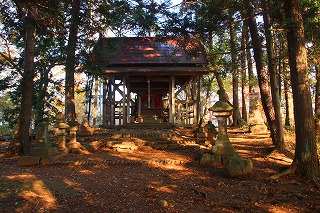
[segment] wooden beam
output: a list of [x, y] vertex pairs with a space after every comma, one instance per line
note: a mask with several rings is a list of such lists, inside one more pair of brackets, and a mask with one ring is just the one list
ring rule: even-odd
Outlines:
[[173, 124], [174, 124], [175, 120], [175, 92], [174, 94], [175, 86], [175, 76], [170, 76], [169, 89], [169, 122]]
[[126, 76], [126, 80], [127, 94], [126, 99], [127, 97], [126, 102], [126, 121], [127, 119], [126, 123], [130, 123], [130, 114], [131, 116], [130, 112], [131, 106], [130, 108], [131, 104], [131, 96], [130, 92], [131, 94], [130, 81], [130, 77], [128, 76]]

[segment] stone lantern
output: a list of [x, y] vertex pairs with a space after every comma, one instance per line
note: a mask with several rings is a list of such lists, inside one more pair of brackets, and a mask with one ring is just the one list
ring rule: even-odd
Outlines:
[[238, 176], [246, 174], [251, 173], [253, 169], [253, 165], [250, 159], [243, 158], [237, 153], [235, 151], [229, 140], [227, 133], [227, 118], [232, 114], [233, 108], [231, 104], [226, 100], [225, 95], [225, 90], [219, 90], [218, 92], [219, 96], [219, 100], [209, 109], [218, 120], [218, 130], [219, 128], [218, 136], [212, 148], [212, 154], [207, 153], [203, 155], [200, 161], [200, 165], [205, 166], [211, 166], [218, 167], [222, 165], [226, 171], [227, 175], [232, 176]]
[[66, 152], [68, 151], [66, 147], [66, 141], [67, 131], [66, 131], [69, 127], [69, 125], [64, 121], [64, 117], [63, 113], [59, 112], [56, 116], [56, 128], [57, 126], [56, 134], [58, 138], [58, 143], [57, 141], [58, 149], [58, 150], [62, 152]]
[[73, 118], [68, 122], [69, 128], [70, 140], [69, 145], [69, 149], [74, 150], [74, 149], [78, 149], [82, 146], [81, 145], [78, 141], [77, 143], [76, 137], [76, 134], [79, 129], [79, 123], [75, 120], [77, 119]]
[[233, 108], [231, 104], [225, 100], [225, 92], [224, 90], [220, 90], [218, 91], [219, 97], [219, 101], [218, 101], [210, 108], [208, 109], [213, 112], [212, 113], [218, 120], [218, 135], [214, 146], [213, 144], [212, 150], [215, 154], [220, 155], [224, 155], [231, 156], [235, 154], [235, 151], [229, 140], [227, 133], [227, 118], [232, 115]]

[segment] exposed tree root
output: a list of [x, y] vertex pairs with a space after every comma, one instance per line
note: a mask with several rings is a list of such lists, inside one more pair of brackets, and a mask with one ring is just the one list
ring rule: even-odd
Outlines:
[[266, 157], [266, 159], [267, 159], [273, 155], [273, 154], [278, 153], [284, 154], [285, 156], [291, 159], [295, 158], [294, 157], [294, 154], [290, 152], [290, 151], [286, 149], [283, 151], [281, 151], [275, 147]]
[[20, 144], [15, 142], [14, 139], [9, 145], [7, 148], [5, 152], [5, 156], [14, 156], [19, 155]]
[[320, 185], [319, 180], [313, 179], [312, 180], [312, 181], [318, 189], [320, 189]]
[[297, 165], [293, 163], [294, 164], [291, 164], [289, 168], [283, 172], [282, 172], [278, 174], [272, 175], [269, 179], [273, 180], [277, 180], [281, 178], [282, 177], [295, 174], [297, 167]]

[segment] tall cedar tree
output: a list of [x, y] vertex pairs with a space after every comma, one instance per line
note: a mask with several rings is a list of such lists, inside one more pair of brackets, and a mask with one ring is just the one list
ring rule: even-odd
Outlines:
[[67, 57], [65, 71], [66, 69], [65, 84], [65, 116], [66, 120], [69, 120], [76, 117], [75, 108], [75, 102], [74, 85], [75, 87], [74, 80], [75, 66], [76, 60], [75, 55], [76, 47], [78, 39], [78, 28], [80, 21], [80, 6], [81, 0], [73, 0], [71, 4], [72, 7], [71, 12], [71, 19], [69, 36], [67, 48]]
[[310, 179], [314, 179], [319, 176], [320, 172], [316, 146], [315, 130], [312, 107], [308, 70], [307, 56], [305, 44], [305, 37], [304, 26], [301, 8], [301, 0], [284, 0], [284, 6], [288, 29], [287, 34], [291, 79], [293, 95], [294, 110], [295, 126], [296, 140], [295, 157], [291, 166], [287, 172], [291, 172], [305, 176]]
[[32, 108], [33, 79], [34, 75], [34, 64], [35, 42], [35, 21], [34, 19], [35, 9], [31, 7], [29, 10], [25, 19], [25, 41], [24, 64], [24, 70], [21, 83], [23, 88], [22, 93], [21, 100], [19, 121], [18, 126], [19, 126], [18, 135], [18, 141], [20, 142], [21, 150], [22, 154], [27, 154], [29, 151], [30, 146], [31, 148], [29, 136]]
[[269, 78], [264, 65], [264, 61], [262, 49], [262, 43], [261, 39], [259, 35], [252, 4], [252, 1], [248, 0], [244, 0], [244, 5], [247, 13], [244, 17], [248, 17], [247, 22], [250, 31], [254, 53], [254, 57], [256, 65], [258, 80], [261, 96], [262, 105], [265, 113], [271, 134], [272, 140], [274, 145], [278, 145], [277, 136], [277, 130], [276, 132], [277, 125], [275, 121], [275, 115], [272, 100], [270, 96]]
[[273, 41], [272, 34], [270, 29], [271, 25], [269, 14], [268, 15], [269, 8], [266, 0], [263, 0], [262, 2], [264, 13], [263, 17], [264, 23], [265, 33], [266, 39], [266, 43], [268, 59], [268, 67], [270, 78], [270, 84], [272, 99], [275, 115], [275, 123], [276, 127], [275, 129], [276, 133], [277, 141], [275, 149], [281, 152], [285, 151], [284, 135], [283, 133], [282, 118], [280, 108], [281, 110], [280, 101], [280, 94], [279, 75], [276, 70], [274, 54]]

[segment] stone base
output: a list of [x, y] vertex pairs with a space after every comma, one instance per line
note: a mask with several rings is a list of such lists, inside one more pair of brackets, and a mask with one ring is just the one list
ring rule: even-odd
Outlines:
[[57, 153], [57, 154], [50, 156], [46, 157], [36, 156], [20, 156], [18, 162], [18, 166], [26, 166], [43, 165], [50, 165], [54, 164], [54, 162], [60, 158], [65, 156], [67, 154], [63, 153]]
[[235, 155], [235, 151], [233, 146], [230, 144], [221, 144], [217, 145], [214, 145], [212, 148], [212, 150], [214, 154], [222, 156], [222, 155], [231, 156]]
[[237, 153], [236, 152], [234, 156], [231, 156], [212, 154], [207, 153], [202, 156], [200, 160], [200, 166], [221, 167], [223, 166], [223, 168], [229, 177], [233, 177], [240, 176], [252, 173], [253, 167], [252, 161], [249, 159], [243, 158]]
[[57, 148], [59, 152], [66, 153], [68, 153], [68, 148], [64, 147], [59, 147]]
[[251, 126], [250, 127], [250, 133], [255, 134], [263, 134], [268, 133], [268, 129], [266, 125], [264, 124], [255, 124]]
[[224, 167], [228, 176], [232, 177], [244, 175], [251, 173], [252, 173], [253, 167], [252, 161], [249, 159], [243, 158], [231, 157], [224, 165]]
[[70, 149], [80, 149], [81, 148], [81, 144], [78, 142], [70, 142], [72, 143], [68, 143], [69, 150]]
[[34, 147], [30, 149], [30, 155], [33, 156], [42, 156], [44, 157], [53, 155], [58, 153], [58, 151], [57, 147]]
[[207, 166], [218, 167], [222, 166], [222, 160], [221, 156], [214, 154], [209, 154], [207, 153], [203, 155], [200, 160], [200, 166]]
[[85, 128], [87, 129], [81, 129], [79, 130], [81, 131], [77, 132], [77, 136], [92, 136], [94, 132], [94, 129], [90, 128]]
[[40, 164], [41, 156], [20, 156], [18, 160], [18, 166], [29, 166], [38, 165]]

